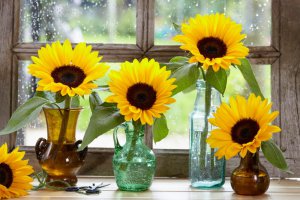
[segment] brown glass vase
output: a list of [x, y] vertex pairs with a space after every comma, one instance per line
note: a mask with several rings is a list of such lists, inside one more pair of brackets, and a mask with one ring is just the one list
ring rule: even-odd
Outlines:
[[77, 181], [76, 173], [77, 173], [84, 163], [87, 151], [87, 147], [82, 151], [77, 151], [78, 147], [81, 143], [80, 140], [76, 142], [75, 135], [76, 130], [76, 126], [78, 118], [81, 108], [75, 109], [60, 109], [44, 108], [44, 113], [46, 118], [48, 139], [40, 138], [37, 142], [35, 148], [37, 158], [42, 168], [48, 175], [46, 181], [51, 183], [51, 185], [56, 186], [63, 186], [58, 181], [63, 181], [67, 182], [71, 185], [76, 185]]
[[264, 166], [260, 163], [259, 159], [259, 155], [258, 150], [255, 154], [248, 152], [244, 158], [241, 158], [240, 165], [232, 172], [231, 179], [231, 185], [233, 189], [237, 194], [242, 195], [259, 195], [264, 194], [267, 190], [269, 186], [270, 182], [270, 178], [267, 171]]

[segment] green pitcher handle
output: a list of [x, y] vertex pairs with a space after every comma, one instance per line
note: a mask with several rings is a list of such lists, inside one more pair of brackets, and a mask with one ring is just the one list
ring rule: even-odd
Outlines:
[[120, 145], [119, 141], [117, 136], [119, 128], [122, 128], [126, 130], [127, 126], [124, 124], [122, 124], [118, 126], [114, 129], [113, 134], [114, 144], [115, 148], [115, 152], [117, 152], [123, 149], [123, 146]]

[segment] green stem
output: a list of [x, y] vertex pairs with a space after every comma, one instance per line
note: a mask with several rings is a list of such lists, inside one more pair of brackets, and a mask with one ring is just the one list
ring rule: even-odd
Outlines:
[[206, 141], [208, 133], [208, 117], [210, 112], [211, 102], [211, 93], [212, 89], [211, 85], [207, 82], [206, 81], [205, 94], [205, 123], [203, 133], [201, 134], [200, 141], [200, 147], [201, 145], [200, 152], [200, 168], [201, 170], [205, 169], [205, 160], [207, 144]]
[[142, 125], [140, 121], [134, 121], [133, 119], [132, 123], [134, 128], [134, 132], [132, 138], [129, 150], [127, 155], [126, 162], [127, 163], [122, 163], [120, 166], [120, 170], [126, 171], [127, 167], [128, 167], [128, 163], [133, 159], [136, 148], [136, 144], [139, 137], [139, 134], [142, 128]]
[[[214, 162], [215, 156], [214, 158], [215, 149], [213, 148], [211, 148], [210, 162], [211, 166], [210, 169], [212, 170], [210, 171], [213, 172], [214, 166], [215, 165]], [[214, 173], [212, 173], [210, 173], [212, 174]]]
[[198, 64], [198, 68], [200, 69], [202, 76], [203, 80], [206, 81], [206, 75], [203, 69], [201, 64], [199, 62]]
[[72, 98], [71, 97], [67, 95], [65, 100], [65, 104], [64, 111], [62, 118], [62, 122], [60, 131], [57, 145], [59, 146], [55, 152], [54, 157], [54, 162], [58, 152], [61, 151], [64, 142], [66, 138], [67, 127], [68, 125], [69, 118], [71, 106], [71, 102]]

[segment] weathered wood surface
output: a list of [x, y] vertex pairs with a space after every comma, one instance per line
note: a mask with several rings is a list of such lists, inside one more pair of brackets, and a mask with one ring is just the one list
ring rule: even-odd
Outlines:
[[117, 186], [113, 178], [101, 177], [83, 177], [79, 179], [78, 185], [83, 186], [90, 185], [101, 182], [111, 184], [103, 189], [101, 193], [97, 195], [90, 195], [88, 196], [72, 192], [56, 191], [42, 190], [44, 191], [33, 191], [27, 196], [20, 198], [20, 200], [33, 199], [39, 200], [54, 199], [70, 199], [79, 200], [88, 199], [92, 200], [105, 199], [141, 199], [180, 200], [189, 200], [212, 199], [220, 199], [237, 200], [241, 199], [250, 200], [256, 199], [257, 200], [265, 200], [269, 199], [278, 200], [298, 200], [300, 195], [300, 181], [294, 180], [276, 180], [278, 179], [271, 180], [270, 186], [267, 192], [263, 195], [252, 197], [254, 196], [242, 196], [234, 193], [230, 185], [228, 178], [222, 188], [211, 190], [203, 190], [192, 188], [191, 189], [189, 180], [185, 179], [155, 179], [150, 189], [144, 192], [126, 192], [118, 190]]
[[[119, 44], [90, 44], [93, 46], [93, 50], [99, 51], [99, 55], [103, 56], [103, 60], [101, 61], [110, 62], [118, 62], [131, 61], [135, 58], [140, 58], [143, 56], [143, 52], [137, 45], [133, 44], [123, 44], [125, 45]], [[18, 59], [23, 60], [30, 60], [31, 55], [37, 55], [37, 51], [43, 46], [45, 46], [45, 43], [19, 43], [14, 46], [13, 51], [18, 57]]]
[[[93, 46], [93, 50], [99, 51], [100, 55], [103, 55], [103, 61], [118, 62], [123, 62], [126, 60], [132, 60], [135, 58], [140, 58], [145, 57], [154, 58], [159, 61], [164, 62], [168, 61], [175, 56], [186, 55], [178, 46], [151, 46], [151, 43], [147, 42], [148, 47], [144, 49], [138, 46], [129, 44], [130, 45], [110, 44], [90, 44]], [[280, 54], [275, 48], [271, 47], [250, 47], [250, 53], [248, 57], [253, 64], [272, 64], [279, 58]], [[13, 48], [13, 52], [17, 55], [19, 60], [29, 60], [32, 55], [37, 55], [37, 51], [46, 44], [42, 43], [19, 43]]]
[[136, 42], [137, 40], [137, 45], [144, 53], [154, 45], [154, 0], [137, 0], [137, 26], [136, 31], [137, 37]]
[[[13, 37], [13, 1], [9, 0], [1, 0], [0, 3], [0, 44], [0, 64], [1, 62], [0, 71], [0, 92], [1, 90], [0, 100], [1, 104], [0, 109], [0, 129], [4, 128], [4, 127], [10, 117], [11, 111], [12, 78], [11, 80], [12, 73], [12, 59], [13, 55], [11, 51], [12, 47]], [[0, 144], [7, 142], [11, 148], [13, 146], [13, 142], [9, 139], [14, 137], [14, 135], [10, 135], [8, 136], [0, 136]]]
[[[300, 27], [300, 23], [299, 19], [300, 15], [300, 4], [299, 0], [280, 0], [281, 7], [280, 12], [281, 16], [280, 27], [280, 44], [279, 48], [281, 55], [279, 62], [280, 89], [278, 95], [280, 98], [280, 124], [282, 129], [281, 138], [281, 148], [285, 150], [285, 157], [292, 159], [300, 159], [300, 129], [299, 125], [300, 121], [299, 117], [300, 101], [299, 97], [300, 93], [300, 33], [299, 35]], [[295, 171], [295, 176], [300, 176], [300, 170]], [[300, 162], [296, 162], [290, 167], [296, 168], [295, 164]]]
[[[270, 46], [271, 47], [249, 47], [250, 51], [248, 57], [253, 64], [272, 64], [279, 58], [280, 54], [276, 49]], [[145, 53], [145, 56], [152, 58], [154, 58], [159, 61], [165, 62], [169, 61], [172, 57], [177, 56], [182, 56], [187, 54], [177, 46], [173, 45], [169, 45], [171, 46], [155, 46]]]

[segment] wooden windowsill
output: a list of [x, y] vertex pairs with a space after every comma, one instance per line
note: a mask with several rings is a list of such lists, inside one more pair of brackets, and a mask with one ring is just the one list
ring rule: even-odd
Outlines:
[[92, 177], [80, 177], [77, 185], [92, 185], [92, 183], [98, 183], [102, 182], [112, 184], [109, 186], [105, 187], [99, 195], [83, 195], [72, 192], [54, 191], [48, 191], [44, 190], [38, 191], [33, 191], [27, 196], [19, 199], [41, 200], [56, 199], [56, 200], [65, 199], [83, 200], [86, 199], [92, 200], [109, 199], [154, 199], [171, 200], [208, 199], [253, 199], [257, 200], [266, 199], [276, 199], [281, 200], [300, 199], [300, 179], [288, 180], [281, 180], [275, 179], [271, 181], [270, 187], [266, 194], [259, 196], [241, 196], [234, 193], [230, 185], [230, 181], [227, 179], [223, 187], [216, 190], [202, 190], [191, 188], [189, 180], [185, 179], [155, 179], [150, 189], [144, 192], [130, 192], [118, 191], [114, 178]]

